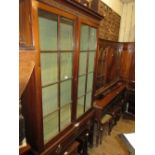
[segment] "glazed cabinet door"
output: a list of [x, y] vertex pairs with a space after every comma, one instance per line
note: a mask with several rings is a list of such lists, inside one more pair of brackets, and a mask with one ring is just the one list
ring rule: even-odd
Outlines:
[[66, 128], [71, 122], [71, 112], [72, 98], [73, 64], [74, 48], [73, 50], [74, 34], [74, 22], [67, 18], [39, 9], [38, 16], [39, 14], [39, 27], [40, 49], [40, 53], [41, 75], [42, 99], [43, 119], [43, 127], [44, 145], [60, 132]]
[[92, 106], [92, 98], [93, 86], [94, 70], [94, 66], [97, 43], [97, 29], [94, 28], [90, 26], [83, 24], [81, 24], [80, 41], [80, 49], [79, 62], [78, 81], [77, 106], [77, 118], [78, 118], [84, 113], [89, 110]]

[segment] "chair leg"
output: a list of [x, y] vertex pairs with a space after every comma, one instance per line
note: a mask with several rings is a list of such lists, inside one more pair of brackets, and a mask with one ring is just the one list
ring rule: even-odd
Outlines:
[[113, 120], [109, 121], [109, 124], [108, 127], [109, 125], [108, 130], [108, 135], [111, 135], [112, 127], [112, 121]]
[[100, 130], [100, 134], [99, 138], [100, 140], [100, 144], [102, 144], [103, 132], [103, 127], [101, 127]]
[[99, 123], [97, 123], [96, 128], [96, 147], [97, 147], [99, 143], [100, 131], [100, 127]]

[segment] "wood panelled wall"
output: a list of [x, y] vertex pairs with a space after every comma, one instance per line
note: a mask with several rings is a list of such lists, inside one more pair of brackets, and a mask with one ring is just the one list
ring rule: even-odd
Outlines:
[[118, 80], [119, 78], [119, 69], [120, 63], [119, 65], [120, 56], [118, 48], [119, 47], [117, 42], [108, 41], [106, 40], [100, 39], [99, 42], [99, 49], [97, 69], [97, 78], [96, 89], [102, 89], [103, 85], [105, 87], [112, 84]]
[[133, 43], [122, 43], [109, 41], [101, 39], [99, 41], [99, 48], [97, 60], [97, 73], [96, 80], [97, 78], [96, 87], [97, 91], [99, 90], [103, 90], [102, 88], [112, 84], [119, 80], [123, 81], [128, 84], [134, 84], [135, 82], [135, 44]]
[[121, 17], [108, 6], [100, 0], [94, 0], [91, 5], [93, 10], [96, 11], [103, 16], [104, 16], [104, 19], [100, 22], [99, 33], [99, 37], [102, 39], [114, 41], [118, 41], [119, 35], [120, 23]]
[[133, 43], [124, 43], [121, 45], [120, 43], [121, 53], [120, 68], [120, 79], [127, 82], [134, 82], [135, 80], [135, 44]]
[[20, 48], [25, 47], [25, 46], [29, 47], [29, 48], [33, 46], [32, 36], [31, 21], [31, 4], [29, 0], [25, 1], [26, 0], [20, 0], [19, 3], [19, 29]]
[[97, 62], [96, 86], [96, 90], [95, 97], [98, 98], [102, 97], [103, 94], [107, 94], [105, 93], [114, 86], [117, 81], [121, 81], [121, 82], [125, 83], [127, 89], [126, 94], [126, 102], [128, 105], [126, 110], [133, 115], [135, 114], [135, 44], [134, 42], [130, 43], [122, 43], [109, 41], [101, 39], [99, 41], [99, 49], [98, 53]]

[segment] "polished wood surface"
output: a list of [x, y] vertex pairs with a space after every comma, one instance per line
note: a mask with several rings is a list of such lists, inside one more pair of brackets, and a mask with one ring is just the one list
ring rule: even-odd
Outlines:
[[30, 78], [35, 65], [35, 52], [29, 51], [30, 52], [24, 51], [20, 51], [19, 54], [19, 97], [21, 97], [28, 83]]
[[119, 46], [122, 46], [121, 54], [120, 67], [120, 79], [126, 81], [126, 82], [129, 81], [135, 81], [135, 49], [134, 45], [135, 47], [134, 43], [124, 43], [121, 45]]
[[32, 30], [31, 25], [32, 24], [31, 21], [31, 4], [30, 0], [19, 0], [19, 31], [20, 43], [19, 41], [20, 48], [31, 47], [33, 47]]
[[[35, 51], [28, 50], [30, 51], [24, 50], [20, 50], [19, 55], [19, 97], [21, 101], [22, 107], [23, 105], [22, 112], [24, 116], [25, 117], [26, 117], [27, 113], [25, 108], [23, 96], [24, 96], [24, 94], [29, 86], [29, 82], [31, 81], [31, 77], [33, 76], [33, 73], [35, 65]], [[20, 148], [19, 150], [19, 154], [21, 155], [25, 155], [29, 154], [31, 148], [29, 144], [26, 144], [26, 146]], [[27, 122], [27, 117], [26, 120]]]
[[[86, 16], [84, 15], [88, 16], [88, 20], [90, 17], [90, 21], [91, 19], [93, 22], [93, 20], [99, 20], [103, 19], [103, 16], [101, 15], [89, 8], [74, 0], [51, 0], [53, 1], [49, 0], [40, 0], [38, 1], [43, 2], [52, 6], [57, 6], [55, 7], [62, 8], [64, 10], [68, 12], [70, 12], [70, 10], [73, 10], [72, 13], [73, 14], [84, 16]], [[91, 18], [95, 18], [94, 19], [92, 20], [92, 19]], [[61, 7], [60, 6], [61, 4]]]
[[89, 9], [88, 5], [90, 4], [88, 2], [87, 5], [88, 3], [87, 7], [84, 5], [80, 5], [83, 3], [78, 3], [74, 0], [70, 1], [71, 0], [64, 0], [67, 2], [71, 4], [75, 7], [79, 9], [84, 11], [90, 15], [91, 15], [96, 18], [100, 20], [103, 19], [103, 16], [94, 11], [95, 10]]
[[124, 81], [126, 84], [127, 89], [126, 96], [126, 102], [130, 103], [129, 104], [127, 107], [128, 112], [132, 114], [133, 115], [135, 115], [135, 43], [125, 43], [121, 45], [122, 47], [121, 53], [120, 70], [120, 80]]
[[103, 95], [104, 96], [100, 99], [96, 99], [95, 103], [94, 101], [94, 106], [96, 115], [95, 119], [97, 124], [96, 135], [96, 145], [98, 146], [100, 140], [100, 136], [102, 132], [102, 126], [103, 124], [101, 122], [102, 118], [107, 114], [109, 114], [113, 117], [112, 118], [109, 122], [109, 129], [108, 133], [110, 134], [111, 131], [114, 125], [116, 125], [116, 124], [120, 117], [122, 113], [124, 104], [125, 94], [125, 88], [126, 88], [124, 83], [118, 82], [111, 88], [107, 94]]
[[[135, 111], [135, 43], [131, 42], [132, 43], [114, 42], [100, 39], [99, 42], [99, 48], [97, 60], [97, 65], [96, 84], [96, 90], [95, 94], [96, 98], [100, 98], [100, 96], [104, 96], [101, 94], [105, 94], [106, 91], [111, 90], [117, 81], [123, 81], [127, 89], [126, 90], [126, 102], [130, 103], [129, 104], [128, 106], [129, 106], [128, 110], [134, 115]], [[114, 58], [114, 53], [117, 53], [115, 60]]]
[[76, 141], [72, 143], [67, 149], [68, 150], [64, 150], [66, 151], [62, 154], [64, 155], [77, 155], [78, 145], [79, 147], [79, 142]]
[[90, 111], [84, 114], [81, 118], [76, 121], [74, 125], [73, 124], [69, 126], [62, 132], [52, 139], [51, 142], [46, 145], [45, 144], [44, 151], [41, 152], [41, 155], [53, 155], [58, 154], [55, 152], [59, 151], [59, 154], [63, 152], [73, 141], [74, 143], [74, 141], [85, 129], [89, 129], [90, 127], [90, 132], [93, 132], [89, 123], [89, 121], [91, 121], [93, 125], [93, 123], [95, 116], [95, 112], [94, 110], [90, 110]]
[[119, 64], [120, 56], [117, 42], [109, 41], [101, 39], [99, 39], [99, 47], [97, 61], [97, 67], [96, 84], [96, 91], [97, 95], [99, 90], [102, 89], [111, 85], [112, 84], [114, 84], [119, 78]]
[[[77, 89], [78, 67], [80, 47], [80, 34], [81, 24], [85, 24], [97, 29], [98, 32], [99, 20], [103, 17], [91, 10], [89, 10], [85, 7], [70, 1], [64, 0], [66, 1], [60, 0], [59, 1], [51, 0], [53, 1], [43, 0], [38, 1], [35, 0], [31, 1], [31, 10], [32, 23], [31, 27], [32, 29], [33, 45], [36, 51], [34, 59], [35, 61], [35, 66], [26, 88], [22, 96], [24, 113], [25, 119], [26, 133], [27, 141], [31, 146], [33, 152], [44, 155], [53, 155], [57, 154], [57, 150], [61, 155], [69, 146], [80, 134], [86, 127], [93, 133], [92, 125], [95, 117], [95, 113], [92, 107], [84, 115], [77, 119], [76, 116]], [[43, 113], [42, 100], [41, 77], [41, 64], [40, 60], [41, 56], [40, 51], [39, 27], [38, 12], [39, 9], [55, 14], [59, 16], [59, 22], [60, 20], [60, 16], [73, 20], [75, 28], [74, 33], [75, 33], [74, 44], [74, 49], [75, 53], [74, 58], [73, 80], [73, 90], [72, 94], [73, 98], [72, 111], [73, 111], [72, 116], [72, 121], [70, 125], [69, 125], [57, 135], [50, 139], [48, 143], [44, 144], [43, 125]], [[25, 20], [29, 20], [27, 15]]]
[[103, 109], [117, 96], [121, 91], [125, 89], [125, 85], [121, 83], [118, 83], [115, 89], [113, 90], [107, 95], [102, 99], [100, 100], [96, 100], [95, 104], [94, 102], [94, 107], [99, 109]]
[[19, 154], [22, 155], [27, 155], [31, 152], [30, 151], [31, 148], [29, 144], [25, 146], [20, 148], [19, 150]]
[[117, 72], [117, 64], [118, 60], [117, 53], [117, 49], [115, 48], [109, 47], [108, 49], [107, 47], [107, 52], [108, 50], [106, 57], [105, 56], [106, 62], [107, 67], [106, 65], [105, 76], [106, 74], [106, 79], [105, 79], [107, 83], [109, 83], [116, 80], [117, 78], [118, 73]]

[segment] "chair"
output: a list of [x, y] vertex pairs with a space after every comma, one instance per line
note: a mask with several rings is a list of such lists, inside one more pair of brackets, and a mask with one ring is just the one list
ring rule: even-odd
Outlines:
[[111, 131], [112, 116], [108, 114], [107, 114], [103, 116], [101, 120], [100, 125], [99, 138], [100, 144], [102, 144], [102, 140], [103, 136], [108, 134], [109, 136]]
[[113, 107], [109, 110], [108, 114], [112, 116], [112, 121], [110, 129], [111, 131], [113, 127], [114, 126], [118, 123], [117, 122], [120, 118], [122, 114], [122, 106], [121, 105], [117, 105]]

